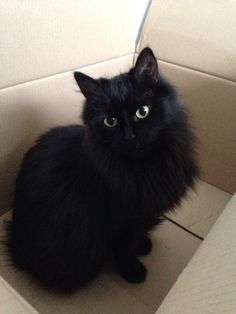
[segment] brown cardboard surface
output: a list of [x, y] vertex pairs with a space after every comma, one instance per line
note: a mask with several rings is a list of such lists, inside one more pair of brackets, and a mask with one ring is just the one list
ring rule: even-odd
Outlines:
[[205, 237], [223, 210], [232, 195], [221, 190], [203, 181], [199, 181], [196, 186], [195, 191], [190, 191], [185, 199], [182, 201], [181, 206], [174, 211], [169, 213], [167, 216], [176, 222], [185, 227], [191, 231], [202, 237]]
[[236, 4], [234, 0], [227, 0], [227, 2], [219, 0], [201, 0], [195, 1], [177, 0], [153, 0], [145, 22], [137, 52], [139, 52], [147, 45], [152, 47], [155, 53], [161, 60], [197, 70], [206, 73], [236, 81], [236, 20], [235, 16]]
[[5, 314], [40, 314], [28, 303], [1, 277], [0, 278], [0, 313]]
[[62, 0], [58, 0], [54, 3], [44, 0], [31, 2], [27, 1], [10, 0], [1, 4], [0, 17], [0, 26], [1, 40], [0, 53], [1, 57], [0, 62], [1, 73], [0, 82], [0, 88], [11, 86], [71, 70], [75, 68], [79, 68], [133, 53], [135, 48], [135, 42], [137, 30], [137, 26], [140, 14], [140, 4], [134, 0], [127, 1], [121, 0], [119, 2], [106, 0], [90, 0], [89, 3], [85, 0], [72, 0], [68, 1]]
[[159, 314], [201, 314], [206, 313], [223, 314], [231, 314], [236, 313], [236, 244], [235, 240], [236, 236], [236, 193], [231, 199], [211, 230], [190, 262], [181, 274], [157, 312]]

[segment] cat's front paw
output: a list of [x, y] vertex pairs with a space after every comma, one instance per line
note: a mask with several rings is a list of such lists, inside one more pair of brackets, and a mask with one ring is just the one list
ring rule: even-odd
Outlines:
[[138, 256], [143, 256], [147, 255], [151, 252], [152, 248], [152, 242], [148, 236], [144, 235], [140, 240], [138, 244], [137, 253]]
[[127, 263], [117, 265], [117, 269], [121, 276], [129, 282], [134, 283], [139, 283], [143, 282], [146, 278], [147, 271], [144, 265], [137, 259], [133, 259], [131, 263], [131, 261], [127, 261]]

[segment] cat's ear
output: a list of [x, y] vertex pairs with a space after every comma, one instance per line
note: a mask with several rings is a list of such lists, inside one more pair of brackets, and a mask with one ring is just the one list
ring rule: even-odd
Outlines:
[[74, 72], [74, 77], [83, 95], [87, 98], [97, 94], [99, 90], [99, 85], [98, 81], [92, 78], [91, 77], [80, 72]]
[[158, 80], [158, 66], [157, 61], [151, 49], [149, 48], [144, 48], [141, 52], [136, 62], [134, 69], [134, 76], [137, 82], [140, 83], [155, 84]]

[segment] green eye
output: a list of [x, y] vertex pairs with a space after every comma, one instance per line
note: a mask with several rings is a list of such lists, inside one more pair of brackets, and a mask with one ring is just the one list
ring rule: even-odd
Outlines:
[[104, 123], [106, 126], [111, 128], [116, 126], [118, 123], [118, 122], [117, 118], [113, 117], [108, 117], [104, 118]]
[[136, 116], [138, 119], [142, 119], [147, 117], [149, 115], [150, 111], [150, 106], [148, 106], [144, 105], [146, 106], [141, 106], [136, 112]]

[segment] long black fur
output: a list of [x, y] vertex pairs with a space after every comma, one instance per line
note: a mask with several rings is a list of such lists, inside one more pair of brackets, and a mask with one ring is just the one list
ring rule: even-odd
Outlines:
[[[103, 78], [95, 80], [79, 72], [74, 73], [77, 82], [86, 98], [83, 114], [84, 126], [74, 125], [55, 128], [41, 136], [25, 156], [16, 183], [13, 210], [13, 216], [8, 229], [8, 246], [12, 262], [19, 268], [27, 271], [41, 282], [57, 290], [67, 292], [84, 286], [100, 272], [106, 260], [111, 257], [116, 270], [130, 282], [142, 282], [146, 276], [146, 270], [143, 264], [138, 260], [137, 255], [150, 253], [151, 243], [147, 233], [159, 223], [161, 215], [177, 206], [188, 189], [193, 187], [198, 171], [195, 160], [194, 137], [190, 128], [185, 109], [179, 100], [173, 87], [160, 75], [155, 57], [150, 49], [146, 48], [142, 51], [134, 68], [128, 72], [110, 79]], [[148, 105], [151, 113], [144, 119], [136, 120], [135, 113], [141, 105]], [[115, 116], [118, 120], [117, 127], [108, 128], [103, 121], [106, 116]]]

